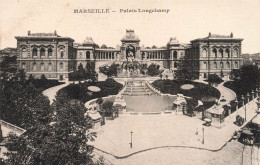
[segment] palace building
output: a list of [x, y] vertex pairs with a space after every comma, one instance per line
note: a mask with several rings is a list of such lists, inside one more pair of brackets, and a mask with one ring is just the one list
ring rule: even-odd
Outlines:
[[[173, 72], [177, 69], [186, 68], [195, 72], [198, 78], [206, 78], [208, 74], [217, 74], [228, 78], [229, 74], [232, 69], [237, 69], [242, 65], [241, 50], [241, 43], [243, 39], [233, 37], [233, 34], [227, 36], [211, 34], [211, 33], [206, 37], [193, 40], [185, 44], [180, 42], [175, 38], [171, 38], [165, 47], [157, 48], [140, 47], [140, 40], [132, 29], [128, 29], [121, 40], [121, 46], [117, 46], [116, 48], [99, 48], [91, 37], [86, 37], [83, 43], [74, 43], [73, 39], [69, 37], [61, 37], [56, 32], [52, 33], [32, 33], [29, 31], [27, 36], [14, 37], [17, 39], [18, 65], [20, 69], [25, 69], [27, 76], [31, 74], [36, 77], [40, 77], [43, 73], [48, 79], [54, 79], [63, 80], [68, 78], [68, 74], [76, 70], [80, 63], [85, 67], [88, 61], [95, 61], [96, 72], [99, 72], [99, 67], [116, 63], [123, 65], [127, 62], [136, 61], [137, 63], [149, 65], [153, 63], [159, 65], [160, 69], [164, 69]], [[122, 72], [126, 76], [128, 76], [138, 72], [124, 68]]]

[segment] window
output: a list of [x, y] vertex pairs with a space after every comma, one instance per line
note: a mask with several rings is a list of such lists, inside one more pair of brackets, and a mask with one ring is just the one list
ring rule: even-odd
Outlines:
[[202, 57], [207, 57], [207, 50], [205, 49], [203, 49], [202, 53]]
[[204, 69], [207, 69], [207, 62], [204, 62]]
[[221, 48], [219, 51], [221, 58], [223, 58], [224, 57], [223, 53], [223, 49]]
[[174, 62], [174, 68], [177, 68], [178, 65], [177, 62]]
[[44, 63], [41, 63], [41, 69], [39, 70], [44, 71]]
[[238, 49], [236, 47], [234, 50], [234, 54], [233, 52], [234, 56], [234, 57], [238, 57]]
[[220, 62], [220, 68], [223, 69], [223, 62]]
[[37, 57], [37, 49], [35, 48], [33, 48], [32, 52], [32, 56], [35, 57]]
[[52, 71], [52, 64], [50, 62], [48, 65], [48, 71]]
[[90, 51], [87, 51], [86, 54], [86, 59], [90, 59]]
[[52, 56], [52, 49], [50, 47], [48, 50], [48, 57]]
[[26, 48], [23, 48], [22, 51], [22, 58], [26, 58], [27, 56]]
[[213, 55], [216, 59], [217, 57], [217, 51], [215, 47], [213, 50]]
[[37, 69], [37, 64], [35, 62], [33, 65], [33, 71], [36, 71]]
[[26, 63], [22, 63], [22, 69], [26, 69]]
[[238, 62], [235, 62], [235, 69], [239, 68], [238, 67]]
[[43, 56], [45, 56], [45, 50], [46, 49], [42, 48], [40, 50], [40, 54], [41, 58]]
[[60, 50], [60, 58], [64, 58], [64, 50]]
[[227, 69], [230, 69], [230, 63], [228, 62], [226, 62]]
[[65, 69], [64, 68], [62, 61], [59, 65], [60, 69], [61, 70]]
[[230, 58], [230, 50], [229, 49], [225, 49], [227, 50], [225, 51], [228, 58]]
[[214, 69], [217, 69], [217, 63], [215, 61], [213, 67], [214, 65]]
[[173, 56], [173, 58], [177, 58], [177, 51], [174, 51]]

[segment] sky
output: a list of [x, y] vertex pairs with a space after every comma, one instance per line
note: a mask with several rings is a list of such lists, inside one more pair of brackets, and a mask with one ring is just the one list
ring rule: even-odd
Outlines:
[[[165, 46], [171, 37], [177, 37], [180, 43], [189, 43], [191, 40], [208, 36], [208, 33], [216, 34], [229, 35], [232, 31], [235, 38], [243, 38], [242, 47], [242, 53], [255, 53], [260, 52], [260, 0], [163, 0], [75, 0], [0, 0], [0, 49], [7, 47], [16, 47], [16, 41], [15, 36], [26, 36], [29, 29], [33, 33], [52, 33], [55, 29], [59, 35], [71, 37], [78, 43], [82, 43], [87, 36], [93, 38], [94, 42], [100, 45], [105, 44], [108, 46], [114, 47], [121, 44], [121, 40], [125, 33], [125, 29], [134, 29], [135, 33], [141, 40], [140, 45], [149, 46]], [[157, 12], [153, 13], [128, 13], [121, 13], [119, 9], [158, 9], [169, 9], [170, 13], [161, 13]], [[74, 9], [110, 9], [110, 13], [73, 13]]]

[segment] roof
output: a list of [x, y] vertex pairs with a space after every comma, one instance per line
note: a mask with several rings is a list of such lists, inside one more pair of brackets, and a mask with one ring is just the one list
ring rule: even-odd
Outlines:
[[6, 137], [10, 132], [14, 133], [19, 136], [25, 132], [26, 132], [26, 130], [17, 126], [14, 125], [5, 121], [1, 120], [0, 119], [1, 129], [2, 129], [3, 137]]
[[195, 39], [190, 42], [198, 41], [202, 41], [215, 40], [234, 40], [241, 41], [244, 39], [238, 38], [233, 38], [233, 33], [229, 34], [231, 35], [227, 35], [213, 34], [209, 33], [209, 35], [207, 37]]
[[133, 29], [128, 29], [127, 31], [126, 29], [126, 34], [124, 36], [121, 40], [122, 41], [139, 41], [141, 40], [137, 37], [139, 36], [136, 36]]
[[73, 41], [75, 41], [72, 38], [68, 37], [62, 37], [58, 35], [56, 31], [53, 32], [55, 33], [32, 33], [29, 31], [28, 30], [28, 35], [26, 36], [17, 36], [14, 38], [19, 39], [56, 39], [54, 38], [59, 39], [67, 39]]

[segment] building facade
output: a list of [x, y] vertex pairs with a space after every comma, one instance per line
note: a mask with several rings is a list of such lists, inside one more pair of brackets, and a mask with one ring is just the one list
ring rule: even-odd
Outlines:
[[132, 29], [128, 29], [121, 40], [121, 45], [114, 48], [99, 48], [92, 39], [91, 37], [87, 37], [82, 44], [74, 43], [74, 40], [68, 37], [62, 37], [57, 35], [56, 31], [53, 33], [32, 33], [28, 32], [28, 36], [17, 37], [18, 64], [19, 68], [24, 69], [28, 75], [31, 74], [36, 77], [40, 77], [43, 73], [48, 79], [56, 79], [63, 80], [68, 78], [68, 74], [76, 69], [81, 64], [85, 67], [88, 61], [95, 61], [96, 72], [99, 72], [99, 67], [116, 63], [123, 65], [125, 62], [136, 61], [141, 64], [145, 64], [149, 65], [153, 63], [159, 65], [161, 69], [165, 69], [172, 71], [185, 67], [197, 74], [198, 78], [206, 78], [208, 74], [217, 74], [221, 76], [228, 77], [231, 70], [238, 68], [242, 65], [241, 52], [241, 45], [242, 39], [238, 38], [233, 38], [233, 34], [227, 36], [210, 34], [207, 37], [193, 40], [188, 44], [181, 43], [175, 38], [171, 38], [165, 47], [157, 48], [140, 47], [140, 40]]

